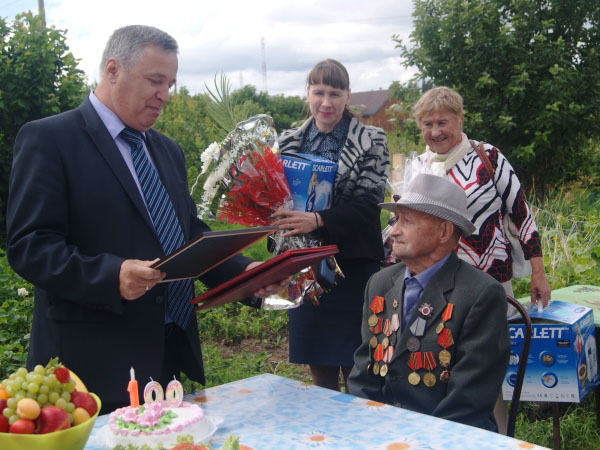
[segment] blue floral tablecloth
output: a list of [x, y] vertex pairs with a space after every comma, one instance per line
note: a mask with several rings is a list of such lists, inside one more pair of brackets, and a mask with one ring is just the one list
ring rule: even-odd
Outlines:
[[[212, 448], [219, 448], [227, 436], [233, 434], [240, 437], [240, 444], [246, 449], [431, 449], [439, 450], [458, 449], [464, 450], [499, 449], [538, 449], [542, 447], [476, 428], [416, 413], [399, 408], [341, 393], [270, 374], [265, 374], [215, 387], [184, 396], [186, 401], [198, 402], [204, 409], [207, 416], [216, 421], [222, 420], [211, 442]], [[100, 450], [99, 446], [94, 445], [94, 437], [98, 430], [108, 422], [108, 415], [98, 417], [85, 450]]]

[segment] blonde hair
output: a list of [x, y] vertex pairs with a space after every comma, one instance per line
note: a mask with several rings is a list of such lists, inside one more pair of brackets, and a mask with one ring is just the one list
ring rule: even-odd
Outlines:
[[446, 110], [447, 110], [459, 117], [461, 117], [463, 113], [463, 100], [460, 94], [453, 89], [443, 86], [439, 86], [426, 91], [415, 104], [412, 109], [412, 114], [420, 126], [422, 118], [431, 113]]

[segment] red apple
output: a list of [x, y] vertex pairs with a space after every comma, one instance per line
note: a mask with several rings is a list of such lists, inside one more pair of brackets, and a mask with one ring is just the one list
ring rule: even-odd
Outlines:
[[17, 419], [9, 428], [9, 432], [16, 434], [33, 434], [34, 432], [35, 426], [32, 420], [26, 419]]
[[71, 394], [71, 401], [76, 407], [80, 407], [86, 410], [91, 418], [97, 411], [97, 405], [96, 401], [89, 393], [81, 392], [74, 390]]
[[67, 368], [63, 367], [56, 367], [53, 372], [56, 377], [58, 381], [64, 384], [68, 382], [70, 377], [69, 371]]
[[0, 399], [0, 411], [3, 411], [7, 406], [7, 400], [5, 399]]
[[9, 428], [9, 424], [8, 420], [4, 415], [0, 414], [0, 433], [4, 433], [8, 432]]
[[70, 427], [70, 423], [68, 415], [65, 410], [55, 406], [47, 406], [42, 408], [38, 419], [39, 428], [38, 433], [41, 434], [49, 433], [54, 431], [66, 429]]

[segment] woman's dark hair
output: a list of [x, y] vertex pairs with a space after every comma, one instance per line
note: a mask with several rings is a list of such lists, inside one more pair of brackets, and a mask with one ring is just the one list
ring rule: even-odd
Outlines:
[[[332, 59], [326, 59], [319, 62], [311, 69], [306, 79], [307, 91], [311, 85], [322, 84], [335, 88], [350, 91], [350, 84], [349, 75], [346, 69], [339, 61]], [[353, 117], [355, 116], [346, 104], [343, 114]]]

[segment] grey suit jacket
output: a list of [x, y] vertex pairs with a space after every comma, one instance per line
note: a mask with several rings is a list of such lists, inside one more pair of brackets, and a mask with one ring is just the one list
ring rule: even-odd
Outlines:
[[[506, 316], [507, 304], [504, 291], [501, 285], [488, 275], [472, 267], [452, 253], [447, 261], [433, 277], [423, 292], [418, 304], [429, 303], [434, 309], [427, 321], [424, 334], [420, 339], [420, 352], [432, 352], [436, 357], [437, 366], [433, 371], [437, 383], [432, 387], [425, 386], [422, 380], [425, 370], [418, 370], [422, 382], [414, 386], [407, 381], [412, 369], [407, 365], [410, 353], [406, 347], [408, 338], [413, 335], [408, 328], [418, 315], [417, 307], [405, 330], [398, 330], [396, 347], [385, 377], [369, 373], [367, 366], [372, 362], [369, 341], [373, 335], [366, 321], [372, 313], [368, 307], [375, 296], [384, 296], [386, 309], [378, 317], [389, 318], [394, 311], [401, 314], [403, 297], [403, 281], [406, 265], [400, 264], [389, 267], [372, 276], [366, 287], [362, 329], [362, 343], [355, 353], [355, 364], [348, 381], [350, 394], [383, 402], [426, 414], [494, 431], [497, 427], [492, 411], [508, 365], [510, 346]], [[452, 331], [454, 342], [448, 349], [451, 355], [451, 361], [448, 369], [451, 375], [447, 383], [440, 382], [440, 374], [444, 369], [439, 363], [438, 355], [442, 348], [437, 342], [438, 336], [435, 330], [448, 303], [454, 304], [452, 317], [444, 325]], [[397, 309], [393, 308], [393, 299], [400, 301]]]

